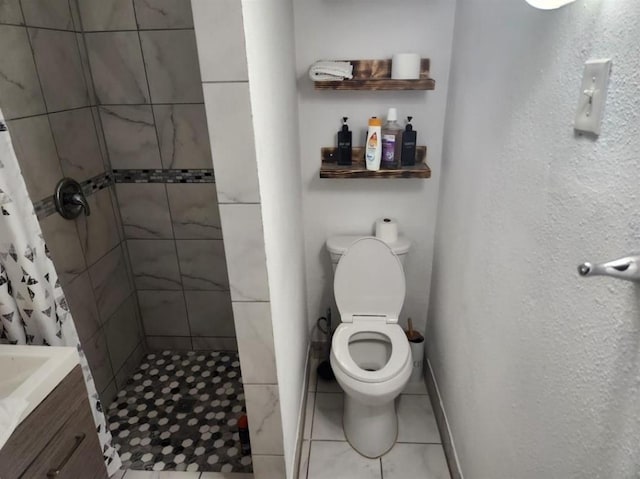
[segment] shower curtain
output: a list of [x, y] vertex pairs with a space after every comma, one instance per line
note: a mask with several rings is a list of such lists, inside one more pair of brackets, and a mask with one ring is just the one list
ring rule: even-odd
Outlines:
[[6, 124], [0, 110], [0, 343], [77, 347], [100, 443], [109, 476], [121, 467], [121, 460], [112, 445], [111, 437], [90, 370], [80, 344], [70, 311], [43, 236], [23, 179]]

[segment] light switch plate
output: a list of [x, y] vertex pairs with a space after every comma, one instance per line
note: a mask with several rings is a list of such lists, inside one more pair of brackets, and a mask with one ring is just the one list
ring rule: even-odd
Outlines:
[[612, 63], [610, 59], [587, 60], [585, 66], [576, 116], [574, 125], [575, 129], [579, 131], [592, 133], [596, 135], [600, 135], [600, 128], [603, 115]]

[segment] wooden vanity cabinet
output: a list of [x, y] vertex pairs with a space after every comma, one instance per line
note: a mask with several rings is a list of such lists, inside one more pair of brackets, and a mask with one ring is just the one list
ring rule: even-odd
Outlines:
[[80, 366], [76, 366], [66, 377], [24, 421], [17, 428], [0, 452], [0, 479], [107, 479], [107, 474]]

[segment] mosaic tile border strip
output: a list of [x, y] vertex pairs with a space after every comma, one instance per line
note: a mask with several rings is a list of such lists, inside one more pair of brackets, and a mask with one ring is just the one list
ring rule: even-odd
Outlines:
[[81, 183], [82, 188], [85, 196], [89, 196], [98, 191], [108, 187], [113, 184], [113, 175], [109, 172], [105, 172]]
[[37, 217], [39, 221], [55, 213], [56, 212], [53, 197], [51, 197], [34, 204], [34, 209]]
[[115, 183], [215, 183], [215, 178], [213, 169], [170, 169], [166, 170], [160, 169], [129, 169], [125, 170], [113, 170], [114, 179]]
[[[120, 169], [102, 173], [81, 183], [85, 196], [89, 196], [98, 191], [118, 183], [215, 183], [214, 169]], [[37, 218], [41, 220], [55, 213], [56, 213], [53, 195], [35, 203], [34, 208]]]

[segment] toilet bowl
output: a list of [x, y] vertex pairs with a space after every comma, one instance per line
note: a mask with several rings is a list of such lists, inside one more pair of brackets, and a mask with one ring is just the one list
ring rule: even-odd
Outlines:
[[346, 438], [354, 449], [364, 456], [372, 458], [379, 457], [392, 448], [397, 439], [398, 423], [394, 400], [408, 383], [412, 368], [411, 352], [405, 333], [397, 323], [399, 314], [403, 304], [406, 290], [404, 272], [400, 260], [387, 244], [377, 238], [367, 237], [355, 240], [341, 256], [336, 268], [334, 282], [334, 293], [341, 321], [333, 335], [330, 359], [333, 371], [339, 384], [345, 392], [343, 426]]

